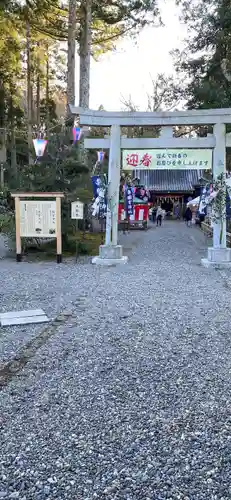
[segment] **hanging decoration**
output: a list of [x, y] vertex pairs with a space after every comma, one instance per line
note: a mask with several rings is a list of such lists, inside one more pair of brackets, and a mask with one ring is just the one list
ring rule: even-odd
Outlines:
[[37, 158], [42, 157], [44, 154], [48, 141], [44, 139], [38, 138], [37, 139], [33, 139], [33, 143], [36, 155]]
[[99, 151], [97, 152], [98, 162], [102, 163], [100, 162], [103, 162], [105, 154], [105, 152], [103, 151]]
[[78, 127], [73, 127], [73, 129], [72, 130], [74, 143], [75, 143], [80, 140], [82, 130], [81, 132], [81, 129]]
[[133, 199], [134, 195], [134, 192], [132, 187], [127, 185], [125, 185], [124, 196], [125, 194], [125, 209], [128, 216], [129, 216], [133, 215], [134, 207]]
[[95, 217], [99, 217], [97, 218], [102, 219], [106, 217], [107, 207], [107, 198], [106, 200], [107, 192], [107, 180], [106, 175], [101, 176], [97, 175], [99, 176], [92, 176], [92, 183], [93, 187], [94, 201], [92, 207], [92, 215]]
[[141, 185], [142, 186], [138, 185], [140, 186], [136, 186], [135, 191], [136, 198], [137, 198], [141, 200], [146, 203], [149, 199], [149, 192], [145, 186]]
[[213, 199], [214, 197], [213, 188], [212, 184], [207, 184], [207, 185], [201, 188], [200, 200], [199, 205], [199, 213], [202, 215], [206, 215], [207, 207], [211, 200], [211, 195]]
[[93, 195], [95, 199], [97, 196], [97, 191], [99, 187], [101, 182], [100, 180], [100, 176], [99, 175], [95, 175], [90, 179], [92, 179]]

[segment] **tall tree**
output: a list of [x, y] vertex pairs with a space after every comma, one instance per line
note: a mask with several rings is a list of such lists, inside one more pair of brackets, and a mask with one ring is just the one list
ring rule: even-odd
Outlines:
[[226, 0], [213, 0], [212, 3], [207, 0], [199, 0], [199, 2], [183, 2], [183, 13], [184, 21], [187, 23], [189, 35], [185, 43], [185, 47], [182, 52], [176, 51], [175, 54], [176, 67], [182, 74], [187, 83], [185, 87], [185, 96], [188, 108], [210, 108], [229, 107], [231, 103], [231, 87], [229, 82], [227, 76], [231, 71], [231, 16], [230, 3]]
[[90, 59], [91, 55], [92, 33], [92, 0], [81, 0], [80, 13], [81, 18], [80, 29], [79, 46], [80, 66], [79, 93], [79, 105], [85, 108], [89, 108], [90, 92]]
[[[85, 106], [89, 105], [89, 71], [90, 54], [96, 57], [101, 53], [112, 49], [119, 37], [129, 34], [134, 34], [146, 24], [157, 18], [157, 8], [154, 0], [104, 0], [88, 0], [88, 6], [84, 11], [84, 2], [80, 0], [69, 0], [72, 6], [70, 22], [68, 24], [68, 5], [64, 4], [59, 0], [2, 0], [0, 7], [0, 24], [1, 30], [0, 53], [0, 112], [2, 129], [6, 131], [6, 138], [9, 138], [8, 144], [15, 162], [15, 150], [12, 149], [19, 136], [25, 147], [25, 140], [28, 135], [28, 145], [31, 145], [32, 135], [44, 121], [44, 114], [46, 110], [46, 117], [45, 121], [47, 130], [53, 111], [52, 94], [54, 87], [53, 69], [58, 67], [58, 57], [53, 50], [52, 45], [56, 46], [59, 42], [69, 40], [69, 69], [66, 76], [68, 83], [68, 102], [74, 102], [75, 96], [75, 59], [76, 43], [79, 49], [82, 70], [81, 97], [80, 102]], [[27, 92], [27, 106], [24, 101]], [[20, 124], [20, 131], [14, 128]], [[6, 154], [6, 148], [1, 148]], [[92, 13], [90, 8], [92, 4]]]
[[28, 153], [29, 159], [28, 157], [29, 164], [32, 164], [33, 160], [32, 153], [32, 140], [33, 136], [32, 131], [32, 103], [33, 95], [31, 77], [31, 33], [29, 19], [26, 24], [26, 49], [27, 71], [27, 123], [28, 137], [27, 135], [28, 143]]
[[81, 0], [79, 7], [79, 13], [77, 17], [78, 27], [77, 35], [79, 44], [80, 66], [79, 99], [80, 106], [85, 107], [89, 107], [90, 75], [90, 57], [96, 49], [96, 54], [101, 51], [97, 48], [100, 44], [104, 51], [112, 48], [118, 38], [129, 33], [134, 34], [148, 23], [152, 22], [158, 14], [155, 0], [121, 0], [117, 1], [111, 0], [103, 0], [99, 2], [96, 0]]
[[[11, 147], [14, 143], [14, 130], [15, 124], [21, 114], [20, 113], [18, 81], [20, 80], [22, 63], [20, 50], [21, 48], [21, 43], [20, 36], [18, 32], [17, 20], [10, 10], [11, 2], [6, 2], [4, 8], [2, 3], [1, 5], [0, 16], [0, 27], [1, 31], [0, 48], [0, 121], [1, 135], [0, 162], [2, 163], [6, 162], [7, 156], [7, 134], [9, 136]], [[12, 174], [15, 174], [14, 168], [16, 166], [12, 164]], [[11, 158], [13, 161], [14, 155], [11, 150]], [[9, 134], [6, 133], [9, 126]]]
[[67, 115], [69, 116], [70, 114], [68, 105], [70, 104], [75, 105], [75, 67], [76, 45], [76, 35], [77, 25], [76, 27], [77, 17], [76, 18], [77, 9], [76, 0], [69, 0], [68, 9], [68, 36], [67, 59]]

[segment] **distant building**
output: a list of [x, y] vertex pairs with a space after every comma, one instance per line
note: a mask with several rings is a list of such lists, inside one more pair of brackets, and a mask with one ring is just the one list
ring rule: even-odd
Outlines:
[[140, 184], [144, 184], [149, 189], [152, 202], [160, 204], [168, 212], [172, 212], [174, 203], [179, 203], [183, 207], [187, 202], [190, 197], [197, 197], [200, 193], [201, 179], [203, 175], [203, 170], [137, 170], [133, 174], [140, 178]]

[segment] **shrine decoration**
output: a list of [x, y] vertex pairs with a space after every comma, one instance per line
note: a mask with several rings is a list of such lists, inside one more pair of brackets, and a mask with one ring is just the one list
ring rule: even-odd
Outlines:
[[92, 213], [93, 217], [98, 217], [99, 219], [103, 219], [106, 217], [107, 207], [107, 180], [105, 175], [102, 176], [98, 175], [94, 175], [96, 176], [92, 176], [92, 182], [94, 198], [94, 201], [92, 205]]
[[105, 155], [105, 152], [103, 151], [98, 151], [97, 154], [97, 159], [99, 163], [102, 163], [104, 159]]
[[126, 171], [139, 169], [137, 170], [161, 170], [165, 169], [170, 170], [201, 169], [206, 170], [212, 166], [212, 149], [153, 149], [151, 150], [123, 150], [122, 157], [122, 167]]
[[[141, 225], [144, 227], [146, 227], [148, 219], [148, 213], [149, 207], [148, 203], [143, 203], [140, 199], [134, 198], [133, 212], [134, 213], [130, 215], [129, 220], [131, 226], [136, 225]], [[123, 222], [127, 220], [127, 216], [123, 201], [119, 203], [118, 217], [118, 221], [119, 223]]]
[[132, 186], [125, 185], [124, 188], [125, 207], [125, 208], [127, 216], [129, 216], [133, 215], [133, 209], [134, 211], [133, 202], [134, 192], [132, 188]]
[[148, 189], [143, 185], [139, 185], [135, 187], [135, 194], [136, 198], [140, 199], [141, 200], [146, 203], [148, 202], [150, 198], [150, 194]]
[[46, 147], [48, 143], [49, 142], [45, 139], [39, 138], [35, 138], [37, 139], [33, 139], [33, 143], [35, 151], [36, 157], [38, 158], [43, 156], [45, 152]]
[[74, 144], [78, 141], [80, 140], [82, 131], [80, 127], [73, 127], [72, 131], [73, 135], [73, 140]]

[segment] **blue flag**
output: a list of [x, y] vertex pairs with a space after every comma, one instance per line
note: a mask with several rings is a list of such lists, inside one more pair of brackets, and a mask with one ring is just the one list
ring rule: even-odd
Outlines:
[[98, 194], [98, 189], [101, 185], [101, 181], [100, 176], [96, 175], [97, 176], [92, 176], [92, 180], [93, 192], [94, 198], [97, 198]]
[[126, 185], [125, 188], [125, 208], [128, 216], [129, 215], [133, 215], [134, 208], [133, 199], [133, 192], [134, 192], [132, 188]]
[[80, 139], [81, 135], [81, 129], [78, 127], [73, 127], [73, 129], [72, 130], [74, 143], [78, 141]]

